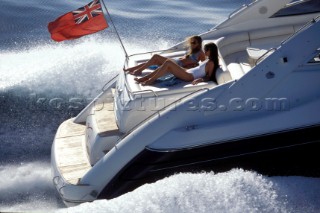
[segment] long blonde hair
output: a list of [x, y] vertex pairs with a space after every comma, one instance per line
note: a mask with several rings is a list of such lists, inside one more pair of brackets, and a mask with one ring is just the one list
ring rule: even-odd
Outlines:
[[[189, 37], [186, 40], [186, 44], [188, 47], [188, 51], [187, 55], [189, 55], [199, 52], [202, 48], [202, 38], [200, 36], [194, 35]], [[199, 45], [198, 44], [198, 48], [194, 49], [191, 48], [191, 42], [192, 40], [196, 40], [197, 41]]]

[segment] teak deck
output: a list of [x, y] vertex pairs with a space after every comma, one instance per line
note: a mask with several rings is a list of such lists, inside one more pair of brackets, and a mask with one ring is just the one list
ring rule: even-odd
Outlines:
[[82, 178], [87, 171], [91, 169], [91, 166], [87, 157], [85, 145], [85, 131], [86, 127], [85, 125], [77, 124], [73, 123], [71, 119], [62, 124], [59, 129], [56, 136], [56, 140], [55, 147], [57, 155], [56, 163], [62, 175], [66, 181], [72, 184], [77, 184], [80, 178]]
[[[87, 154], [86, 149], [85, 136], [86, 126], [81, 124], [76, 124], [70, 119], [63, 123], [60, 126], [55, 139], [55, 150], [57, 154], [56, 161], [58, 167], [62, 175], [66, 181], [72, 184], [77, 184], [80, 179], [90, 170], [92, 166], [91, 167]], [[94, 112], [95, 116], [94, 117], [98, 130], [98, 134], [102, 136], [120, 136], [119, 130], [116, 124], [114, 113], [110, 113], [113, 109], [113, 103], [104, 103], [96, 106]]]

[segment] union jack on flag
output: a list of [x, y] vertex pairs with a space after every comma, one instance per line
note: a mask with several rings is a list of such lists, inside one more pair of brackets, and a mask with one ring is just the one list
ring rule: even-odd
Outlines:
[[103, 13], [100, 2], [99, 0], [95, 0], [91, 2], [83, 7], [80, 8], [74, 11], [72, 11], [73, 17], [74, 15], [74, 20], [76, 24], [81, 24], [95, 17], [103, 14]]

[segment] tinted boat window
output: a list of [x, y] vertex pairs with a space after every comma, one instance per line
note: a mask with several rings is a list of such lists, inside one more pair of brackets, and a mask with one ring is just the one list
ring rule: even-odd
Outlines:
[[320, 47], [317, 51], [316, 55], [311, 59], [308, 63], [314, 64], [315, 63], [319, 64], [320, 62]]
[[290, 3], [284, 8], [283, 8], [275, 13], [275, 14], [271, 16], [271, 18], [275, 17], [290, 16], [297, 15], [301, 15], [311, 13], [315, 13], [320, 12], [320, 0], [303, 0], [301, 1], [294, 1]]

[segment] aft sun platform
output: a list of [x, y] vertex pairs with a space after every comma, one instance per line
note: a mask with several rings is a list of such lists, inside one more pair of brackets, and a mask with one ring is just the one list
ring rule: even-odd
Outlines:
[[53, 148], [55, 150], [54, 153], [58, 156], [56, 163], [56, 165], [61, 173], [62, 177], [70, 184], [77, 184], [86, 172], [90, 170], [92, 166], [91, 166], [86, 153], [84, 150], [86, 150], [85, 143], [85, 136], [86, 126], [81, 124], [77, 124], [73, 122], [73, 118], [62, 123], [57, 132], [55, 139], [56, 142]]
[[55, 162], [57, 169], [60, 171], [61, 177], [55, 177], [54, 180], [55, 184], [59, 184], [60, 180], [58, 179], [62, 178], [69, 184], [74, 185], [78, 185], [82, 177], [92, 168], [93, 162], [99, 160], [95, 158], [90, 158], [90, 156], [99, 156], [99, 159], [114, 147], [115, 144], [111, 142], [106, 143], [102, 141], [98, 141], [98, 144], [90, 146], [90, 141], [105, 137], [118, 139], [121, 134], [116, 123], [114, 113], [109, 113], [113, 111], [113, 102], [105, 102], [103, 103], [97, 103], [92, 110], [86, 123], [82, 123], [78, 124], [74, 122], [74, 118], [64, 121], [59, 127], [55, 137], [55, 142], [52, 148], [52, 162]]

